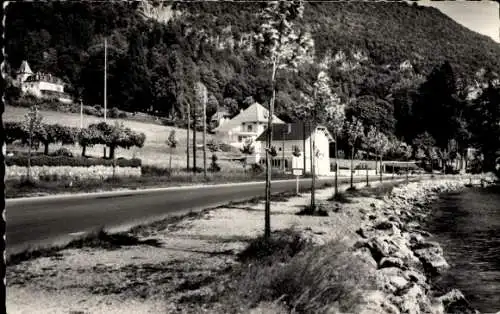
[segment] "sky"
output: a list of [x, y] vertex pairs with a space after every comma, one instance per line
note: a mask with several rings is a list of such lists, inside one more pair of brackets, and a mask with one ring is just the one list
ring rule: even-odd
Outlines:
[[419, 5], [430, 6], [434, 7], [440, 10], [440, 11], [464, 26], [474, 31], [487, 36], [500, 43], [500, 30], [499, 3], [492, 1], [466, 1], [462, 0], [454, 1], [435, 1], [423, 0], [418, 2]]

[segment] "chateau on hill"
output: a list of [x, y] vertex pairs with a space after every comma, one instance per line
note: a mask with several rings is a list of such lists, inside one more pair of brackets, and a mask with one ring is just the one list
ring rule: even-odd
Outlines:
[[23, 61], [17, 73], [16, 84], [21, 90], [24, 95], [31, 95], [40, 98], [54, 98], [64, 103], [71, 103], [73, 102], [71, 98], [64, 90], [65, 83], [61, 79], [50, 74], [39, 72], [34, 73], [31, 69], [27, 61]]

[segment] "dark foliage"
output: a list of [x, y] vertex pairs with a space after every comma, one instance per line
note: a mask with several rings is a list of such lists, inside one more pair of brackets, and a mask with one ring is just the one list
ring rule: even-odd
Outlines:
[[[97, 166], [99, 165], [112, 166], [113, 162], [112, 160], [97, 158], [71, 157], [63, 156], [31, 156], [31, 166], [61, 166], [84, 167]], [[12, 165], [27, 167], [28, 157], [25, 155], [18, 155], [16, 156], [7, 156], [5, 162], [7, 166], [14, 166]], [[142, 163], [140, 159], [116, 159], [116, 165], [122, 167], [140, 167]]]

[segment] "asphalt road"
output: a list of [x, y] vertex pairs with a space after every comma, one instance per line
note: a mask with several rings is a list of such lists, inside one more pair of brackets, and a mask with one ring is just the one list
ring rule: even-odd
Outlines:
[[[43, 197], [39, 198], [18, 200], [12, 199], [7, 199], [7, 211], [6, 215], [7, 227], [6, 240], [9, 254], [35, 245], [39, 246], [67, 241], [81, 233], [96, 229], [102, 226], [108, 229], [126, 228], [136, 224], [157, 220], [173, 214], [181, 214], [191, 211], [223, 205], [231, 201], [238, 201], [264, 195], [264, 182], [218, 186], [186, 187], [112, 193], [101, 193], [70, 196]], [[272, 182], [272, 193], [294, 191], [296, 186], [295, 180], [284, 180]], [[300, 181], [300, 189], [310, 188], [310, 179], [304, 179]], [[328, 181], [333, 182], [332, 178], [318, 180], [318, 187]], [[348, 184], [349, 178], [339, 178], [339, 182]], [[359, 182], [367, 179], [358, 177], [354, 182]], [[372, 180], [379, 179], [372, 176]]]

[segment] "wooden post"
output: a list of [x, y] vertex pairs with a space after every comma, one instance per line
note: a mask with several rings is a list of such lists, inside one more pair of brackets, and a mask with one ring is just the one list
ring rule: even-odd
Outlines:
[[296, 175], [296, 195], [299, 195], [299, 175]]
[[204, 176], [205, 180], [207, 177], [207, 169], [206, 150], [206, 133], [207, 129], [206, 122], [206, 98], [204, 98], [203, 101], [203, 158]]
[[187, 167], [186, 169], [189, 173], [190, 167], [190, 152], [189, 148], [190, 144], [190, 126], [191, 128], [190, 117], [191, 113], [190, 108], [190, 104], [191, 103], [187, 102], [187, 132], [186, 145], [187, 153], [186, 157]]

